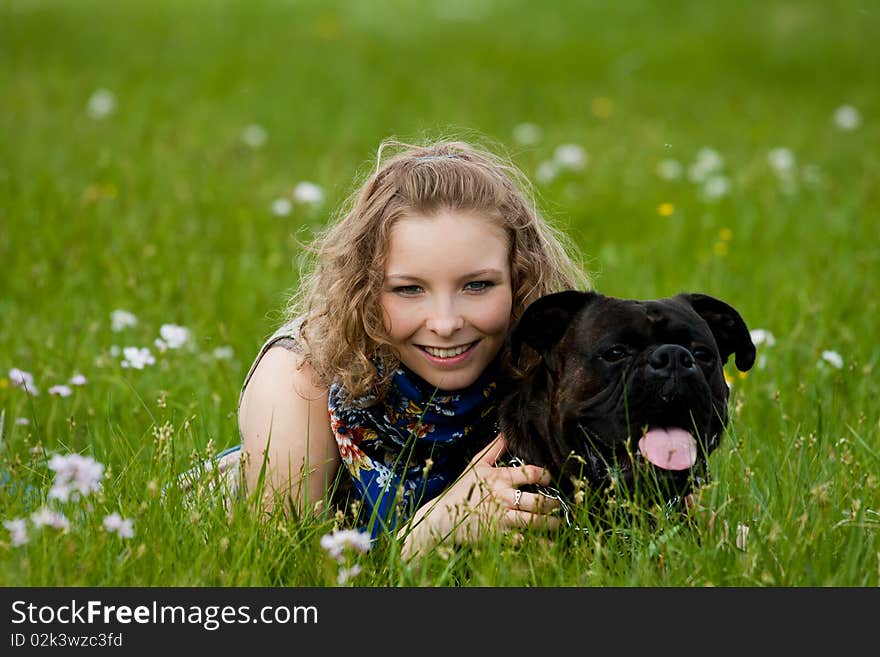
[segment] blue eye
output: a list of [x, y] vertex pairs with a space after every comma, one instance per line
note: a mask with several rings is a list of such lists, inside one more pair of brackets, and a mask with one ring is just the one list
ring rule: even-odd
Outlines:
[[412, 296], [418, 294], [422, 291], [421, 287], [417, 285], [409, 285], [405, 286], [400, 286], [393, 288], [392, 292], [405, 296]]
[[494, 283], [490, 281], [473, 281], [465, 284], [465, 289], [472, 291], [482, 291], [488, 289], [494, 285]]

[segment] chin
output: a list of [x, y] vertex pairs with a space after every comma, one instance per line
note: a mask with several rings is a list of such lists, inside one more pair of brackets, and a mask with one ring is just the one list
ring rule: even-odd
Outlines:
[[423, 379], [431, 385], [443, 391], [454, 391], [466, 388], [475, 382], [479, 376], [479, 372], [476, 373], [464, 372], [452, 374], [436, 373], [424, 375], [420, 374]]

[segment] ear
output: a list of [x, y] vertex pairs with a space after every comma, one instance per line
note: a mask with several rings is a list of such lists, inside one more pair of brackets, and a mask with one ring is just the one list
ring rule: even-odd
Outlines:
[[526, 344], [543, 356], [562, 338], [575, 315], [589, 303], [600, 296], [596, 293], [570, 290], [551, 294], [539, 298], [529, 305], [511, 331], [509, 338], [509, 347], [514, 363], [518, 360], [522, 345]]
[[719, 349], [723, 363], [726, 363], [730, 355], [735, 353], [735, 364], [740, 371], [747, 371], [754, 365], [756, 354], [756, 349], [751, 339], [749, 331], [744, 321], [738, 311], [726, 303], [711, 296], [695, 293], [682, 293], [675, 297], [690, 305], [708, 324], [713, 334]]

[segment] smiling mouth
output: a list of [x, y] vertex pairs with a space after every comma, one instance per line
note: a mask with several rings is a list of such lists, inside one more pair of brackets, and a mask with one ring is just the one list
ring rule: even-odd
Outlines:
[[419, 349], [436, 358], [453, 358], [466, 352], [476, 345], [478, 341], [475, 341], [470, 343], [450, 348], [440, 348], [422, 345], [417, 345]]

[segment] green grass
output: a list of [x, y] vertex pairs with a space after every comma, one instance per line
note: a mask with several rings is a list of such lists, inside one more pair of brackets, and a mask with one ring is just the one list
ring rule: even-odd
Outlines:
[[[246, 502], [226, 510], [205, 500], [191, 511], [175, 493], [163, 500], [157, 490], [197, 459], [238, 441], [235, 414], [239, 386], [262, 340], [274, 329], [297, 278], [300, 242], [325, 223], [371, 162], [380, 139], [449, 135], [479, 138], [504, 150], [531, 176], [560, 143], [580, 143], [590, 156], [588, 166], [538, 185], [541, 206], [580, 246], [600, 292], [625, 297], [663, 297], [683, 290], [709, 293], [736, 305], [751, 328], [770, 329], [778, 342], [758, 348], [764, 364], [733, 383], [732, 426], [711, 461], [715, 482], [701, 495], [701, 512], [688, 522], [642, 513], [589, 536], [500, 536], [471, 547], [438, 551], [417, 566], [404, 565], [392, 540], [361, 556], [354, 585], [511, 586], [877, 586], [880, 582], [880, 429], [877, 400], [880, 173], [880, 9], [865, 2], [617, 2], [297, 2], [133, 2], [0, 0], [0, 410], [4, 415], [0, 464], [17, 486], [0, 490], [2, 520], [28, 515], [26, 487], [44, 500], [51, 483], [47, 454], [77, 451], [106, 465], [103, 493], [64, 507], [72, 526], [67, 534], [44, 528], [19, 548], [0, 527], [0, 582], [5, 585], [173, 586], [336, 585], [337, 567], [318, 544], [333, 521], [262, 521]], [[675, 158], [686, 168], [706, 146], [722, 154], [730, 194], [710, 202], [688, 178], [666, 181], [655, 172], [662, 159]], [[122, 368], [111, 346], [151, 346], [165, 322], [190, 328], [193, 349], [167, 352], [142, 371]], [[288, 217], [273, 216], [270, 205], [304, 179], [323, 186], [327, 200], [319, 209], [297, 205]], [[101, 87], [116, 94], [116, 112], [101, 121], [89, 117], [86, 102]], [[124, 540], [102, 530], [101, 518], [114, 511], [134, 520], [135, 538]], [[788, 183], [772, 171], [768, 151], [788, 147], [797, 163]], [[33, 398], [9, 383], [11, 367], [32, 372], [42, 393]], [[863, 120], [857, 130], [841, 130], [831, 119], [837, 107], [856, 106]], [[524, 121], [541, 126], [542, 140], [528, 147], [514, 142], [513, 128]], [[110, 331], [110, 312], [119, 307], [137, 314], [140, 324], [121, 333]], [[263, 125], [269, 138], [260, 149], [244, 145], [240, 133], [249, 124]], [[78, 371], [89, 381], [66, 398], [46, 394]], [[824, 349], [842, 355], [842, 370], [823, 363]], [[736, 546], [737, 527], [749, 526], [747, 549]], [[212, 351], [232, 346], [234, 358], [217, 360]]]

